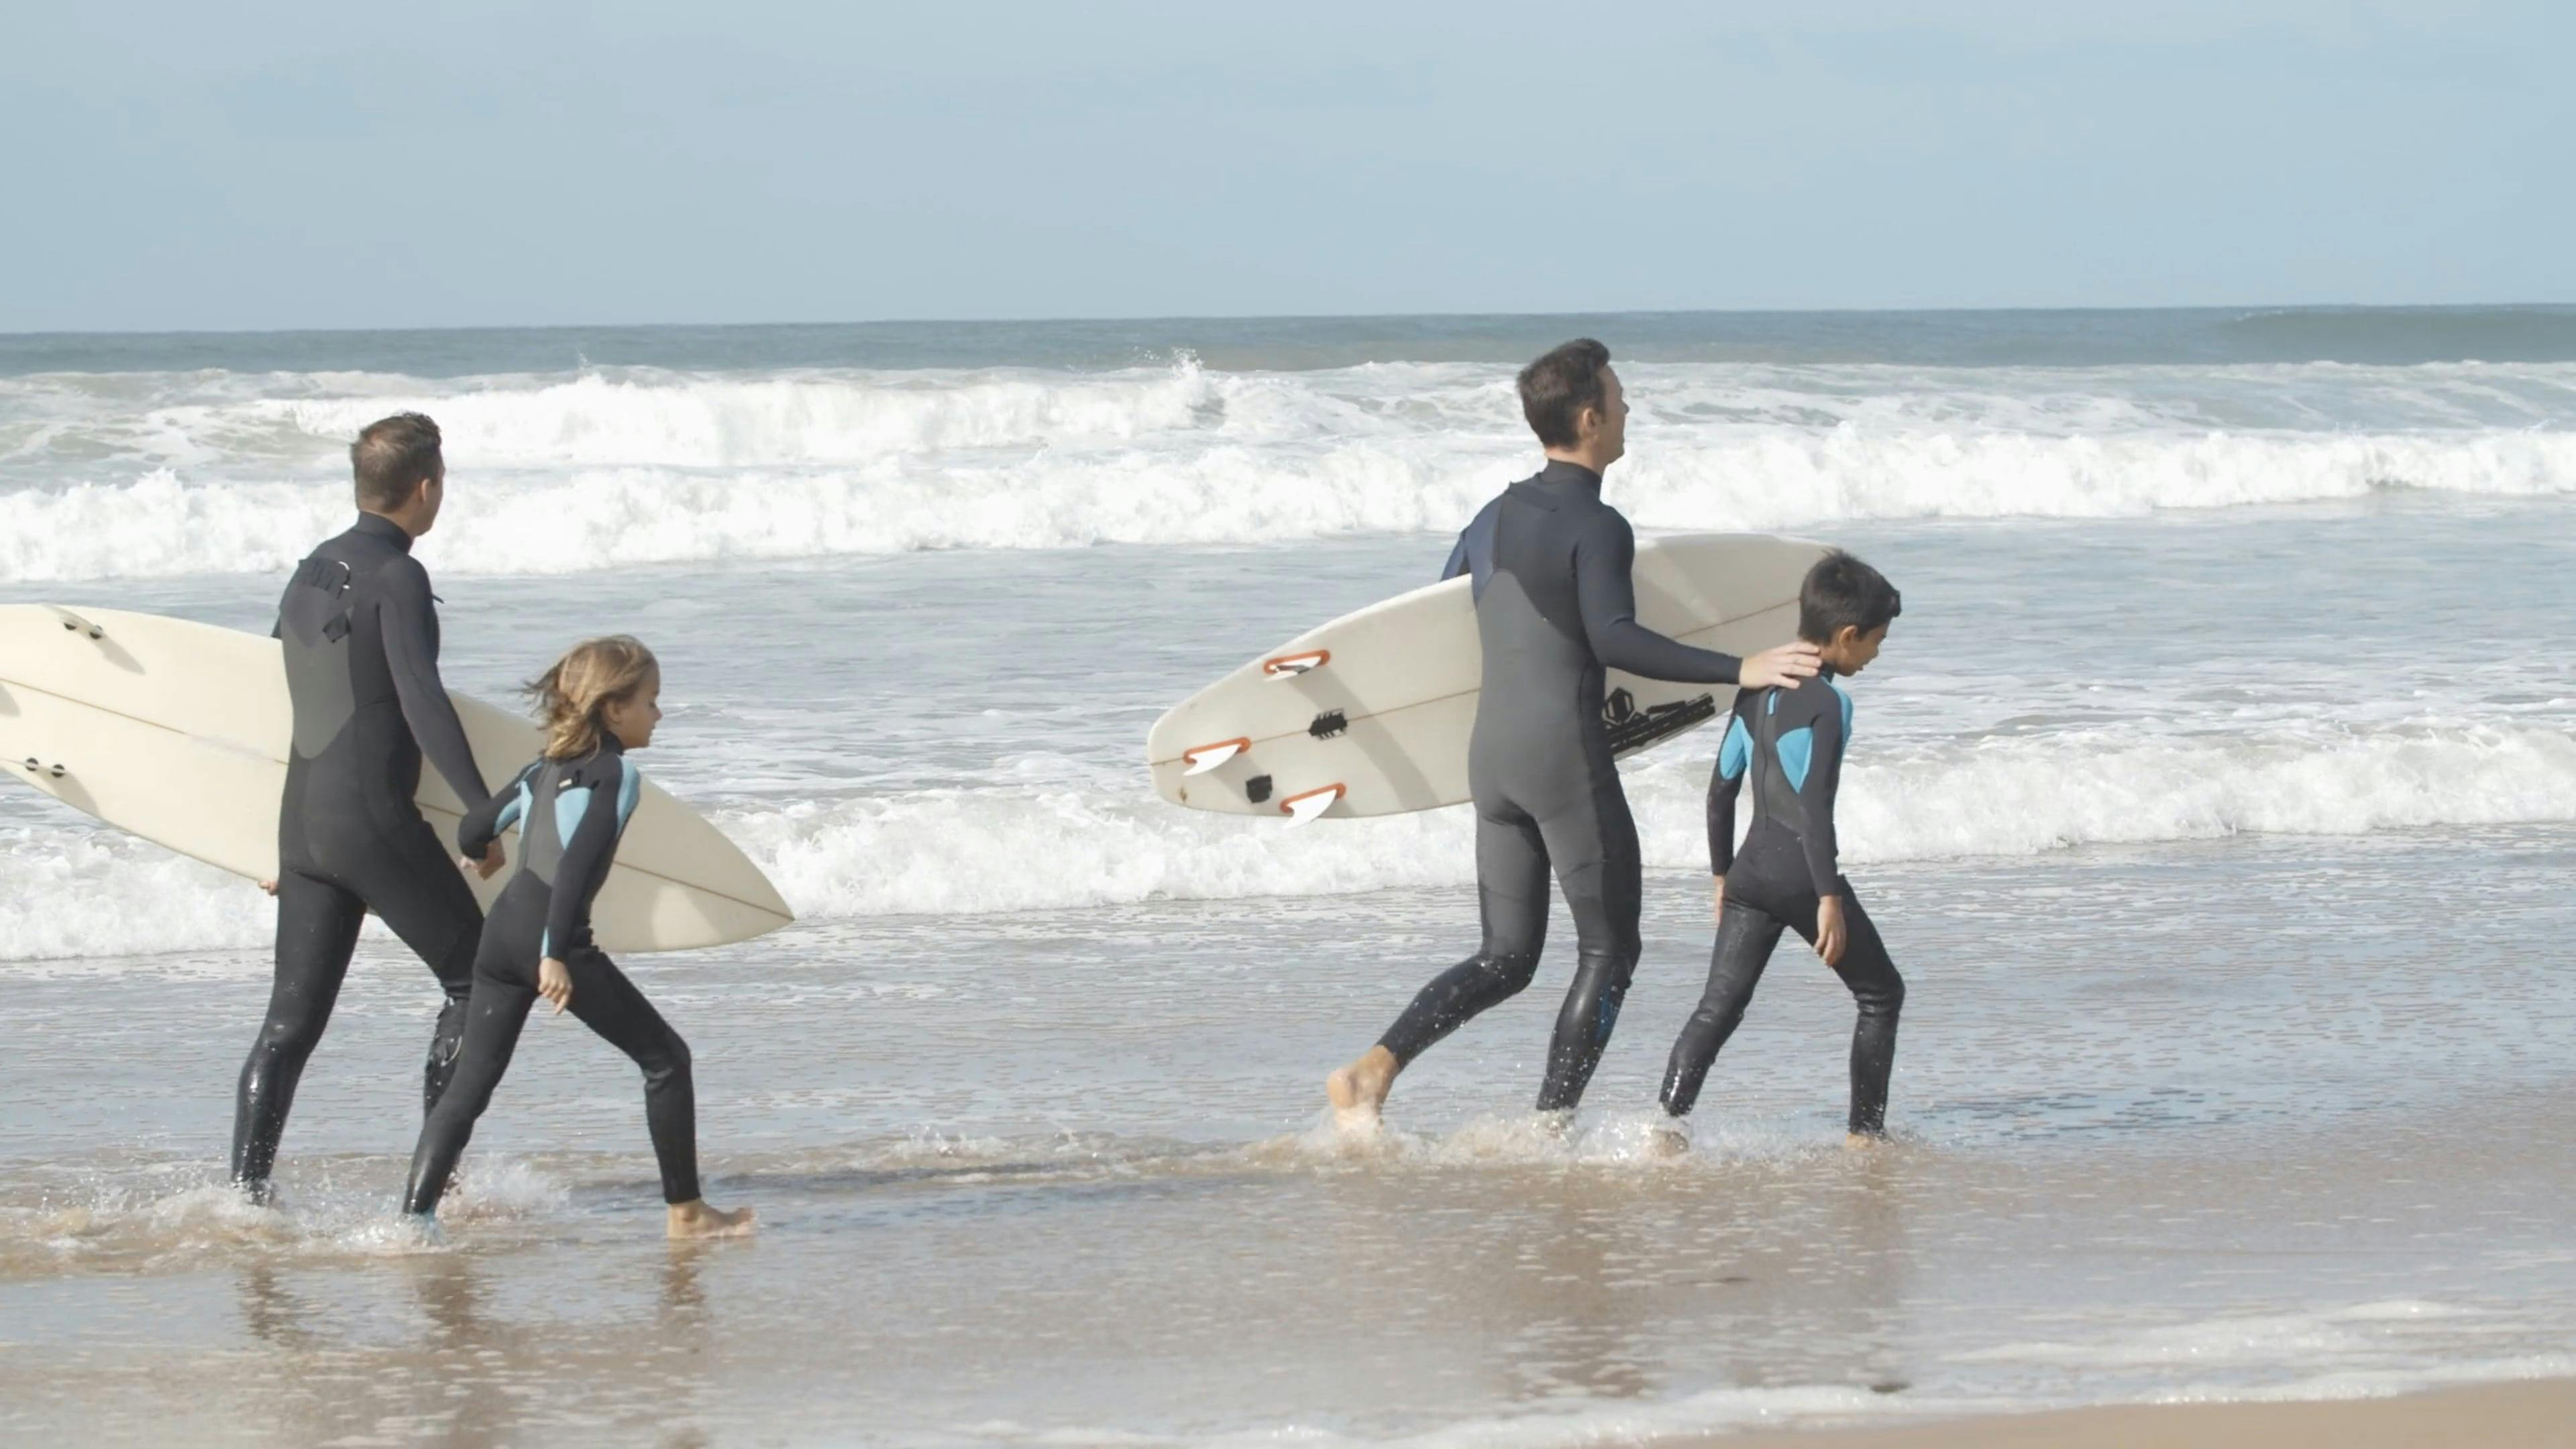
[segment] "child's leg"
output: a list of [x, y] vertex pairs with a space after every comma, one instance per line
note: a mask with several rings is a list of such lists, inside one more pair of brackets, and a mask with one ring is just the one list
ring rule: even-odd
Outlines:
[[424, 1121], [405, 1196], [405, 1211], [415, 1214], [434, 1213], [477, 1123], [507, 1070], [535, 996], [532, 984], [509, 977], [496, 965], [506, 946], [487, 934], [493, 953], [478, 956], [465, 1014], [466, 1020], [452, 1075]]
[[[1837, 972], [1852, 993], [1858, 1009], [1850, 1057], [1851, 1097], [1847, 1131], [1858, 1136], [1883, 1136], [1890, 1079], [1905, 985], [1855, 892], [1845, 891], [1846, 946]], [[1812, 942], [1813, 924], [1800, 927], [1800, 934]]]
[[644, 1072], [648, 1128], [659, 1164], [665, 1201], [669, 1204], [689, 1203], [701, 1198], [696, 1149], [693, 1078], [689, 1048], [626, 976], [602, 953], [587, 950], [566, 961], [574, 982], [570, 1011], [605, 1040], [627, 1054]]
[[1666, 1111], [1676, 1117], [1689, 1114], [1714, 1058], [1739, 1023], [1784, 926], [1780, 920], [1745, 902], [1730, 899], [1724, 906], [1712, 954], [1709, 978], [1700, 1004], [1686, 1022], [1671, 1052], [1661, 1096]]

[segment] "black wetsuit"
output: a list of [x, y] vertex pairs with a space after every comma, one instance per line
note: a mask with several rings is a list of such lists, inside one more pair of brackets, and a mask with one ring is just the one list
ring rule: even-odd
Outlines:
[[[1872, 922], [1838, 867], [1835, 804], [1852, 713], [1850, 697], [1826, 677], [1793, 686], [1743, 692], [1738, 698], [1711, 782], [1706, 816], [1713, 873], [1724, 880], [1724, 901], [1707, 988], [1672, 1049], [1662, 1093], [1663, 1105], [1675, 1117], [1689, 1113], [1717, 1053], [1738, 1025], [1784, 927], [1814, 944], [1820, 897], [1838, 893], [1843, 899], [1847, 942], [1837, 969], [1859, 1008], [1850, 1057], [1851, 1096], [1847, 1128], [1858, 1135], [1883, 1133], [1890, 1074], [1905, 986]], [[1749, 778], [1756, 812], [1741, 851], [1734, 847], [1735, 802]]]
[[508, 1065], [537, 993], [539, 962], [550, 955], [565, 962], [573, 982], [569, 1012], [635, 1061], [644, 1073], [648, 1129], [657, 1155], [666, 1203], [698, 1199], [693, 1082], [689, 1047], [592, 940], [590, 908], [612, 865], [619, 839], [640, 795], [642, 777], [611, 738], [596, 753], [571, 761], [539, 760], [460, 825], [459, 846], [475, 856], [514, 821], [522, 830], [518, 867], [495, 904], [474, 959], [471, 1005], [453, 1082], [427, 1115], [406, 1190], [406, 1212], [432, 1214]]
[[1426, 985], [1380, 1042], [1406, 1063], [1470, 1018], [1524, 990], [1532, 981], [1545, 935], [1551, 863], [1579, 934], [1577, 970], [1556, 1026], [1537, 1108], [1547, 1112], [1576, 1106], [1610, 1037], [1638, 957], [1641, 866], [1636, 832], [1616, 769], [1604, 715], [1606, 667], [1663, 680], [1728, 684], [1738, 678], [1737, 658], [1680, 644], [1637, 624], [1631, 576], [1635, 538], [1625, 518], [1600, 500], [1601, 475], [1555, 460], [1533, 478], [1514, 484], [1479, 513], [1458, 542], [1443, 577], [1471, 573], [1482, 654], [1482, 686], [1470, 748], [1470, 787], [1475, 809], [1483, 949]]
[[373, 910], [436, 974], [445, 996], [424, 1071], [424, 1105], [441, 1092], [462, 1024], [481, 912], [459, 868], [414, 804], [424, 753], [469, 808], [487, 800], [487, 790], [438, 674], [439, 628], [427, 573], [410, 555], [411, 536], [385, 517], [365, 513], [351, 529], [323, 544], [297, 568], [281, 599], [278, 622], [293, 710], [293, 738], [280, 819], [276, 972], [269, 1012], [239, 1078], [232, 1162], [233, 1179], [259, 1190], [270, 1175], [301, 1071], [328, 1024], [365, 912]]

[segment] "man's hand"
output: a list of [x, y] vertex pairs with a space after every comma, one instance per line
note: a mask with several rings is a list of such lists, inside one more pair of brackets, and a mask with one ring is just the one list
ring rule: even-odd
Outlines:
[[1819, 902], [1815, 950], [1827, 965], [1838, 970], [1847, 942], [1847, 932], [1844, 919], [1843, 898], [1838, 894], [1824, 896]]
[[1712, 918], [1713, 926], [1722, 924], [1725, 895], [1725, 878], [1721, 875], [1713, 878], [1713, 898]]
[[278, 882], [272, 879], [258, 881], [259, 888], [266, 894], [272, 897], [276, 896], [278, 892]]
[[489, 880], [507, 864], [506, 854], [500, 840], [496, 838], [490, 844], [481, 860], [473, 864], [481, 879]]
[[538, 975], [538, 994], [555, 1005], [555, 1014], [560, 1015], [567, 1009], [573, 993], [573, 984], [566, 964], [560, 959], [547, 957], [541, 960]]
[[1760, 652], [1745, 659], [1740, 668], [1738, 685], [1744, 689], [1758, 689], [1815, 676], [1821, 668], [1818, 647], [1801, 639]]

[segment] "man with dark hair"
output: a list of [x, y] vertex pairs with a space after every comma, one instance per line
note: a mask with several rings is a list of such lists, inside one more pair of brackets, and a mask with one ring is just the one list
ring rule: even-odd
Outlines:
[[[1833, 676], [1857, 674], [1875, 660], [1902, 605], [1898, 592], [1878, 570], [1839, 550], [1814, 564], [1802, 586], [1800, 636], [1819, 647], [1825, 674], [1814, 681], [1739, 694], [1711, 781], [1706, 817], [1718, 928], [1704, 997], [1681, 1031], [1670, 1056], [1661, 1096], [1671, 1124], [1660, 1140], [1666, 1152], [1688, 1147], [1679, 1125], [1693, 1108], [1705, 1076], [1742, 1017], [1784, 928], [1803, 937], [1852, 992], [1857, 1011], [1850, 1052], [1849, 1143], [1863, 1146], [1882, 1138], [1904, 983], [1848, 880], [1839, 873], [1835, 809], [1854, 705]], [[1756, 814], [1739, 851], [1735, 842], [1735, 804], [1749, 780]]]
[[[428, 577], [409, 549], [434, 524], [443, 500], [444, 471], [439, 430], [427, 416], [402, 414], [369, 425], [350, 449], [360, 515], [354, 527], [322, 544], [299, 565], [283, 593], [277, 623], [293, 710], [293, 736], [281, 814], [275, 978], [269, 1012], [239, 1077], [231, 1178], [256, 1200], [263, 1200], [301, 1071], [328, 1023], [365, 913], [375, 912], [436, 973], [445, 997], [425, 1068], [424, 1107], [435, 1102], [453, 1068], [482, 920], [481, 911], [450, 854], [414, 804], [424, 753], [470, 811], [490, 794], [438, 673], [439, 629]], [[497, 843], [476, 867], [487, 878], [504, 863]]]
[[1627, 407], [1606, 346], [1581, 338], [1540, 356], [1518, 376], [1524, 413], [1550, 461], [1487, 505], [1461, 535], [1442, 576], [1471, 575], [1484, 670], [1468, 760], [1475, 811], [1483, 948], [1427, 985], [1375, 1047], [1326, 1082], [1338, 1121], [1352, 1130], [1371, 1128], [1396, 1075], [1415, 1057], [1472, 1017], [1522, 991], [1533, 980], [1545, 931], [1551, 865], [1577, 927], [1579, 964], [1554, 1032], [1537, 1109], [1571, 1113], [1608, 1042], [1639, 954], [1642, 860], [1604, 722], [1605, 669], [1615, 668], [1654, 679], [1761, 687], [1815, 674], [1815, 648], [1795, 642], [1744, 659], [1685, 646], [1637, 623], [1631, 576], [1635, 540], [1626, 519], [1601, 499], [1602, 472], [1623, 455]]

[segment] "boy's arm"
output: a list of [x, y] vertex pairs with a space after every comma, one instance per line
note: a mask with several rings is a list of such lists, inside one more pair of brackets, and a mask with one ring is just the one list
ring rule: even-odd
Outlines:
[[1843, 697], [1830, 686], [1819, 682], [1802, 687], [1801, 694], [1811, 691], [1822, 695], [1811, 727], [1812, 751], [1807, 777], [1799, 793], [1805, 806], [1806, 824], [1803, 841], [1812, 886], [1820, 900], [1839, 893], [1838, 842], [1836, 819], [1837, 793], [1847, 734]]
[[1712, 772], [1706, 804], [1706, 822], [1712, 875], [1722, 879], [1731, 867], [1735, 846], [1735, 809], [1750, 762], [1750, 737], [1741, 713], [1741, 700], [1751, 696], [1740, 696], [1736, 712], [1730, 714], [1729, 724]]

